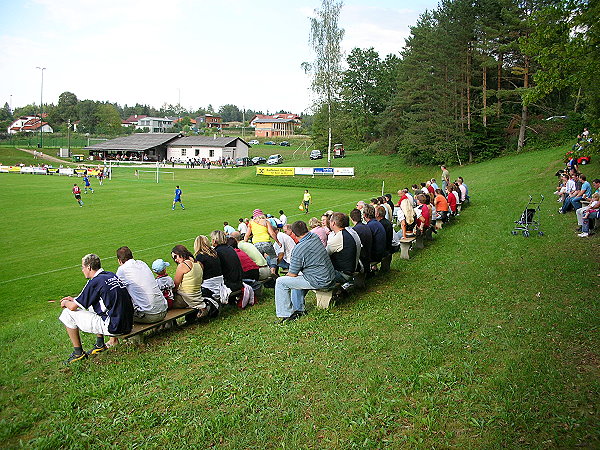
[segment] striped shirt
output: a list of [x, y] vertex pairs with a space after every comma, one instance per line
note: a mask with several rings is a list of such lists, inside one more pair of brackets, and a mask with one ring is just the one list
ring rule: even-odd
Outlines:
[[335, 279], [335, 271], [330, 258], [325, 248], [317, 235], [309, 232], [299, 240], [292, 253], [290, 262], [289, 273], [296, 274], [302, 273], [303, 277], [308, 281], [313, 288], [318, 289], [325, 288], [333, 286]]

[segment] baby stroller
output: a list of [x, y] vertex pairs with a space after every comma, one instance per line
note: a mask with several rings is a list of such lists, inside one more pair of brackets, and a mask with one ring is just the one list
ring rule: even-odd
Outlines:
[[531, 232], [537, 231], [539, 236], [543, 236], [544, 233], [540, 230], [540, 225], [539, 221], [535, 220], [535, 214], [540, 211], [542, 202], [544, 201], [544, 196], [540, 194], [541, 200], [538, 202], [534, 202], [532, 197], [530, 194], [528, 203], [526, 206], [519, 220], [515, 222], [516, 226], [512, 231], [512, 235], [517, 235], [521, 230], [523, 237], [529, 237]]

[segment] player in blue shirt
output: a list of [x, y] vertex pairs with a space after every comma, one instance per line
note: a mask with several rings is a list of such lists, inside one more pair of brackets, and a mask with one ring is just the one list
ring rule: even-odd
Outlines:
[[94, 191], [90, 184], [89, 177], [88, 179], [87, 175], [84, 175], [83, 180], [85, 184], [84, 189], [84, 193], [88, 194], [87, 193], [88, 187], [91, 193], [94, 193]]
[[183, 209], [185, 209], [183, 204], [181, 200], [181, 197], [182, 191], [179, 186], [176, 186], [175, 195], [173, 202], [172, 209], [173, 210], [175, 210], [175, 206], [178, 201]]

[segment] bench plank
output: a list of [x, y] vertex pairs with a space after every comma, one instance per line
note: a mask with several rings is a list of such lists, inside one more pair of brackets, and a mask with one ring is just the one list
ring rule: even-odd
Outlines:
[[156, 328], [160, 327], [162, 325], [173, 322], [177, 319], [186, 315], [198, 311], [192, 308], [183, 308], [179, 309], [172, 309], [167, 311], [165, 318], [161, 321], [154, 323], [149, 324], [141, 323], [134, 323], [132, 330], [129, 334], [121, 336], [118, 338], [127, 339], [137, 336], [146, 331]]

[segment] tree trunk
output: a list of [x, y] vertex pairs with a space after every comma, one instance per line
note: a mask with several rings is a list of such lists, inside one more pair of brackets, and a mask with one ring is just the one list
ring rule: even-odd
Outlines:
[[500, 53], [498, 57], [497, 76], [497, 91], [496, 95], [497, 101], [497, 118], [499, 118], [501, 114], [501, 103], [500, 94], [502, 83], [502, 73], [503, 57], [503, 53]]
[[331, 101], [328, 101], [328, 149], [327, 153], [328, 157], [328, 167], [331, 167], [331, 148], [332, 136], [331, 138], [332, 133], [331, 122]]
[[575, 113], [577, 112], [580, 99], [581, 95], [581, 87], [579, 87], [577, 95], [576, 100], [574, 107], [574, 111]]
[[467, 68], [466, 79], [467, 101], [467, 130], [471, 131], [471, 44], [469, 41], [467, 51]]
[[487, 69], [484, 64], [483, 71], [482, 89], [483, 101], [483, 126], [487, 128]]
[[[518, 145], [517, 151], [520, 152], [523, 148], [525, 144], [525, 135], [528, 118], [528, 109], [526, 104], [522, 100], [522, 112], [520, 128], [519, 132]], [[529, 86], [529, 57], [525, 55], [524, 85], [524, 87], [526, 90]]]

